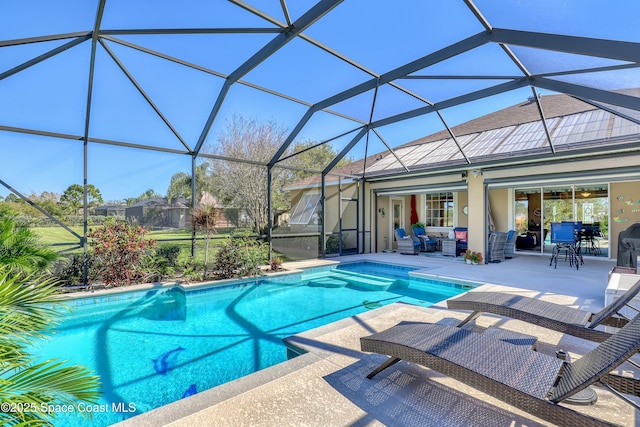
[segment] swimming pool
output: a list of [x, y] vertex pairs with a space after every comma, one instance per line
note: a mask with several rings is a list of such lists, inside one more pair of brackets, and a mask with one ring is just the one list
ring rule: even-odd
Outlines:
[[99, 408], [105, 411], [94, 413], [91, 421], [74, 416], [61, 418], [55, 426], [105, 426], [285, 361], [287, 353], [283, 338], [394, 302], [403, 302], [426, 306], [466, 291], [472, 284], [457, 284], [410, 277], [413, 268], [362, 262], [307, 270], [302, 274], [238, 282], [229, 285], [190, 290], [179, 287], [129, 292], [101, 297], [69, 300], [73, 311], [58, 328], [54, 339], [44, 343], [34, 351], [42, 357], [55, 357], [90, 367], [101, 377], [104, 393]]

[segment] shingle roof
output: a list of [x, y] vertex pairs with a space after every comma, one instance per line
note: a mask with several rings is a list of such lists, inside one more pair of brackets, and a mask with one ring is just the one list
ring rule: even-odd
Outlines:
[[[488, 114], [453, 127], [452, 131], [456, 136], [460, 136], [532, 122], [540, 121], [540, 115], [535, 100], [531, 99], [516, 105]], [[547, 119], [574, 114], [596, 109], [591, 105], [566, 95], [560, 94], [558, 95], [540, 96], [541, 107]], [[447, 130], [443, 130], [408, 143], [402, 146], [421, 144], [449, 138], [450, 134]]]
[[[458, 125], [451, 128], [457, 142], [471, 162], [482, 160], [510, 159], [540, 153], [550, 154], [551, 150], [534, 97], [523, 102]], [[640, 134], [640, 125], [567, 95], [559, 94], [540, 97], [540, 105], [556, 151], [565, 152], [588, 146], [606, 146], [607, 142], [637, 142]], [[458, 167], [468, 164], [450, 133], [446, 129], [399, 146], [393, 151], [411, 171], [433, 168]], [[377, 176], [404, 171], [404, 166], [388, 151], [370, 156], [366, 160], [366, 176]], [[355, 162], [333, 170], [336, 174], [361, 175], [365, 162], [363, 158]], [[296, 186], [316, 184], [320, 182], [319, 176], [295, 183]], [[335, 181], [338, 177], [328, 175], [326, 181]], [[633, 89], [631, 94], [638, 96], [640, 89]]]

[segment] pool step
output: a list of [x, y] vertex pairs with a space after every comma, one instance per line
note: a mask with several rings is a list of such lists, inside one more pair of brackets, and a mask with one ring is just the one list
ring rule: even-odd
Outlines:
[[389, 289], [394, 282], [394, 280], [375, 277], [341, 270], [342, 271], [333, 271], [332, 274], [335, 277], [348, 282], [353, 286], [364, 289], [378, 291], [385, 291]]
[[[309, 286], [322, 286], [329, 287], [326, 283], [322, 284], [321, 282], [325, 280], [341, 282], [345, 282], [345, 285], [349, 285], [363, 289], [381, 291], [387, 291], [394, 282], [395, 280], [376, 277], [344, 270], [333, 269], [328, 271], [324, 271], [306, 274], [303, 274], [303, 280], [308, 280]], [[335, 283], [332, 287], [338, 287]]]
[[347, 286], [348, 282], [332, 278], [325, 278], [323, 279], [314, 279], [309, 281], [309, 286], [316, 287], [337, 288]]

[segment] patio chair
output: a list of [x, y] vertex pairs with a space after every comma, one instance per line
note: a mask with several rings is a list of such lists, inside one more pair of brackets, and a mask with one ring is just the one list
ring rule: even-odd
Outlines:
[[511, 259], [515, 255], [516, 241], [518, 237], [518, 236], [515, 230], [509, 230], [507, 236], [507, 240], [505, 244], [504, 255], [505, 259]]
[[468, 229], [465, 227], [457, 227], [453, 229], [453, 230], [456, 241], [456, 251], [457, 255], [458, 255], [464, 252], [468, 249]]
[[503, 232], [492, 232], [490, 235], [489, 240], [487, 256], [487, 262], [500, 262], [505, 260], [505, 247], [507, 240], [507, 233]]
[[640, 310], [628, 304], [640, 291], [640, 279], [618, 298], [597, 313], [587, 311], [528, 297], [498, 292], [468, 292], [457, 297], [447, 300], [447, 309], [458, 310], [469, 310], [473, 312], [457, 326], [460, 327], [478, 317], [483, 313], [490, 313], [515, 319], [556, 331], [592, 341], [601, 342], [609, 338], [612, 334], [594, 328], [601, 325], [621, 328], [630, 320], [619, 311], [626, 306], [638, 312]]
[[436, 251], [437, 245], [437, 239], [431, 236], [427, 236], [425, 229], [422, 227], [413, 227], [414, 236], [420, 239], [421, 245], [421, 251], [427, 251], [432, 252]]
[[583, 263], [581, 254], [579, 251], [580, 247], [578, 243], [576, 231], [577, 227], [576, 223], [566, 221], [558, 223], [551, 223], [551, 243], [554, 244], [550, 265], [554, 265], [554, 268], [557, 268], [558, 257], [563, 249], [565, 252], [565, 261], [568, 256], [569, 265], [573, 266], [575, 262], [576, 269], [579, 269], [580, 263]]
[[558, 404], [591, 385], [602, 385], [636, 408], [640, 408], [638, 404], [620, 393], [640, 397], [640, 380], [609, 373], [627, 360], [640, 349], [640, 313], [616, 334], [574, 362], [567, 362], [555, 357], [530, 350], [526, 347], [499, 340], [474, 331], [447, 325], [405, 322], [368, 337], [361, 337], [361, 350], [388, 355], [389, 359], [367, 375], [369, 379], [400, 360], [416, 363], [439, 372], [524, 411], [557, 425], [567, 426], [614, 425]]
[[406, 254], [417, 255], [420, 250], [421, 246], [420, 240], [416, 237], [407, 235], [403, 228], [399, 228], [395, 230], [396, 240], [399, 254]]

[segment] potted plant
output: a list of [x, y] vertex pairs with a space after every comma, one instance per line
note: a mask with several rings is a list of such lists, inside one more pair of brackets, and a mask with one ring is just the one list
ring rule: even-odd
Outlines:
[[474, 252], [470, 250], [467, 250], [464, 254], [464, 259], [467, 263], [468, 264], [478, 264], [482, 262], [483, 258], [481, 253], [479, 252]]
[[419, 222], [419, 221], [411, 225], [413, 229], [414, 228], [423, 228], [423, 229], [425, 228], [425, 224], [423, 222]]

